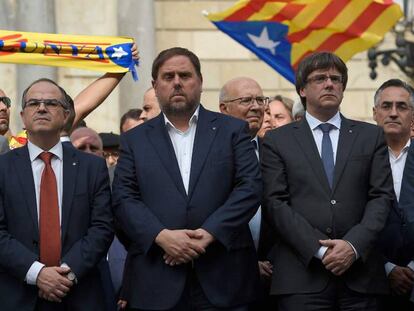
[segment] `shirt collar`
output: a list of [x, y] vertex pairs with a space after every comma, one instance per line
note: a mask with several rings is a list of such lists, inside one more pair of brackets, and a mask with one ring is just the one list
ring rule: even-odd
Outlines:
[[71, 142], [70, 137], [68, 136], [61, 136], [60, 139], [61, 142]]
[[327, 123], [334, 125], [336, 129], [340, 129], [341, 125], [341, 117], [339, 111], [330, 119], [326, 122], [323, 122], [319, 120], [310, 114], [306, 111], [305, 114], [306, 119], [309, 125], [312, 130], [316, 129], [320, 124]]
[[[195, 111], [191, 117], [189, 121], [189, 128], [192, 124], [196, 124], [198, 120], [200, 105], [198, 105]], [[166, 126], [172, 128], [176, 129], [177, 130], [175, 126], [173, 124], [163, 112], [164, 117], [164, 121]]]
[[[27, 144], [30, 158], [31, 162], [32, 162], [37, 159], [40, 154], [45, 151], [34, 144], [29, 140]], [[47, 151], [58, 157], [61, 161], [63, 158], [63, 151], [62, 144], [59, 140], [59, 142], [49, 150]]]
[[[411, 139], [409, 139], [406, 144], [403, 148], [400, 153], [400, 156], [398, 157], [399, 159], [401, 155], [407, 152], [410, 147], [411, 143]], [[393, 156], [394, 157], [395, 157], [393, 152], [389, 146], [388, 147], [389, 154]]]

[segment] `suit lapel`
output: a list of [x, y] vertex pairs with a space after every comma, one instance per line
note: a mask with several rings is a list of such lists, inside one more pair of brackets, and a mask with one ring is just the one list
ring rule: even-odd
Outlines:
[[189, 186], [189, 198], [191, 196], [199, 177], [210, 149], [213, 141], [216, 136], [216, 134], [219, 129], [216, 123], [216, 117], [214, 114], [207, 111], [200, 105], [199, 115], [197, 123], [197, 127], [194, 142], [192, 156], [190, 177]]
[[321, 184], [327, 191], [331, 191], [326, 175], [319, 152], [318, 151], [312, 132], [305, 118], [303, 120], [297, 123], [294, 127], [294, 135], [299, 145], [302, 149], [304, 154], [310, 163], [310, 167], [314, 170], [316, 176]]
[[36, 196], [34, 180], [33, 173], [31, 165], [30, 158], [27, 145], [16, 150], [15, 155], [16, 158], [14, 162], [15, 167], [15, 171], [17, 172], [21, 186], [21, 190], [26, 200], [30, 215], [34, 224], [34, 228], [36, 228], [36, 232], [37, 236], [39, 235], [38, 226], [38, 218]]
[[162, 112], [157, 118], [157, 122], [147, 131], [147, 136], [153, 147], [156, 151], [164, 167], [169, 174], [177, 188], [179, 192], [183, 194], [186, 198], [187, 196], [183, 183], [181, 175], [175, 153], [172, 143], [167, 131], [164, 119]]
[[63, 242], [67, 231], [70, 212], [74, 195], [75, 188], [79, 166], [79, 162], [74, 148], [65, 144], [62, 144], [63, 150], [63, 180], [62, 203], [62, 208], [61, 231], [61, 239], [63, 244]]
[[353, 145], [354, 141], [358, 134], [355, 127], [355, 123], [347, 119], [341, 115], [341, 127], [339, 135], [335, 165], [334, 173], [333, 186], [333, 190], [334, 192], [342, 174], [346, 164]]
[[398, 204], [394, 204], [398, 212], [400, 213], [406, 214], [407, 212], [412, 214], [414, 212], [410, 210], [413, 209], [414, 203], [413, 205], [414, 187], [414, 148], [413, 141], [411, 141], [410, 147], [409, 147], [405, 164], [403, 174], [401, 185], [400, 195]]

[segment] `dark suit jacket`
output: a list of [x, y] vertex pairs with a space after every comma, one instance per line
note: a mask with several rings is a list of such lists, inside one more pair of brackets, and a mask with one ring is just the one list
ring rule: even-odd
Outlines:
[[7, 138], [3, 136], [0, 135], [0, 154], [4, 153], [8, 151], [9, 151], [9, 147]]
[[185, 191], [172, 144], [165, 126], [163, 114], [125, 133], [121, 138], [121, 154], [117, 165], [113, 187], [114, 207], [115, 215], [126, 235], [131, 240], [126, 269], [129, 272], [132, 290], [125, 296], [131, 307], [142, 309], [163, 309], [172, 308], [177, 302], [183, 292], [189, 265], [167, 266], [163, 260], [163, 250], [153, 242], [162, 229], [192, 229], [203, 228], [215, 237], [216, 241], [209, 246], [206, 253], [194, 262], [194, 269], [205, 293], [212, 304], [223, 307], [245, 304], [255, 299], [258, 279], [257, 259], [248, 224], [260, 204], [262, 189], [259, 166], [248, 133], [247, 124], [243, 121], [206, 110], [200, 106], [193, 151], [188, 196]]
[[271, 293], [276, 294], [311, 293], [321, 291], [326, 285], [331, 275], [324, 267], [319, 259], [314, 257], [320, 247], [318, 239], [343, 239], [352, 243], [360, 257], [342, 277], [349, 288], [359, 293], [385, 293], [387, 288], [383, 263], [378, 251], [373, 247], [380, 232], [385, 224], [392, 200], [393, 194], [392, 177], [389, 164], [388, 155], [382, 131], [379, 127], [365, 123], [349, 120], [342, 116], [334, 174], [333, 189], [329, 186], [321, 159], [310, 128], [306, 120], [290, 124], [269, 132], [265, 137], [263, 145], [262, 170], [264, 185], [265, 206], [267, 214], [279, 237], [275, 252], [273, 279]]
[[400, 194], [400, 200], [401, 204], [395, 199], [394, 203], [388, 217], [386, 225], [380, 236], [379, 245], [388, 261], [400, 266], [406, 266], [410, 261], [414, 259], [414, 236], [409, 232], [407, 224], [407, 211], [410, 212], [410, 208], [412, 208], [414, 200], [414, 187], [411, 186], [413, 182], [414, 174], [414, 145], [412, 141], [407, 154], [407, 158], [404, 169]]
[[[111, 200], [107, 168], [104, 160], [92, 155], [79, 151], [72, 147], [63, 145], [63, 187], [61, 233], [62, 245], [62, 253], [61, 262], [67, 264], [77, 276], [78, 284], [73, 286], [69, 294], [64, 299], [62, 304], [56, 304], [56, 310], [63, 306], [70, 310], [103, 310], [102, 288], [96, 264], [106, 255], [113, 236], [112, 221]], [[27, 145], [0, 156], [0, 294], [1, 310], [34, 310], [38, 297], [38, 290], [36, 286], [28, 285], [25, 281], [26, 274], [34, 261], [39, 260], [39, 234], [37, 210], [33, 176]]]

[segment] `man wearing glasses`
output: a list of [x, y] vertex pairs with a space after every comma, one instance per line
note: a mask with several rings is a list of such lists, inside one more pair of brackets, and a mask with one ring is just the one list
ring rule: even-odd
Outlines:
[[[255, 147], [257, 157], [259, 158], [261, 143], [257, 135], [263, 123], [265, 109], [269, 102], [269, 98], [264, 96], [262, 89], [256, 81], [250, 78], [244, 77], [237, 77], [225, 83], [220, 92], [220, 112], [248, 122], [252, 142]], [[268, 258], [269, 253], [273, 244], [273, 235], [268, 224], [264, 220], [262, 216], [262, 210], [260, 206], [254, 217], [250, 220], [249, 225], [258, 255], [259, 261], [258, 262], [262, 285], [260, 298], [255, 304], [250, 306], [250, 310], [273, 310], [274, 308], [268, 296], [273, 267]]]
[[323, 52], [310, 55], [300, 62], [296, 75], [296, 89], [306, 107], [305, 117], [302, 121], [289, 124], [268, 133], [263, 141], [262, 168], [264, 187], [264, 207], [279, 239], [276, 245], [271, 293], [277, 295], [280, 310], [379, 310], [381, 295], [388, 293], [382, 257], [376, 246], [378, 235], [384, 226], [393, 198], [392, 178], [383, 131], [377, 126], [347, 119], [338, 112], [347, 83], [347, 67], [340, 58], [331, 53]]
[[0, 135], [4, 136], [8, 131], [9, 129], [9, 125], [10, 109], [11, 101], [9, 97], [7, 97], [3, 90], [0, 89]]
[[11, 151], [0, 157], [0, 298], [2, 310], [104, 310], [101, 280], [96, 265], [106, 253], [113, 237], [111, 204], [108, 173], [104, 159], [100, 159], [77, 150], [60, 142], [60, 133], [69, 115], [69, 104], [65, 91], [53, 81], [41, 78], [28, 87], [23, 94], [21, 117], [28, 134], [28, 142], [26, 146]]

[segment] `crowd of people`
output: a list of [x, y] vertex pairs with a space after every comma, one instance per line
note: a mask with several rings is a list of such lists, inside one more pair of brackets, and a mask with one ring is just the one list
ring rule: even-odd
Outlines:
[[9, 130], [10, 100], [0, 89], [0, 310], [207, 310], [211, 311], [384, 310], [414, 310], [414, 152], [411, 143], [414, 107], [413, 87], [398, 79], [390, 79], [379, 87], [373, 99], [373, 119], [376, 125], [348, 119], [339, 110], [347, 84], [348, 69], [341, 59], [329, 52], [311, 54], [301, 61], [297, 70], [295, 87], [300, 100], [296, 102], [281, 95], [265, 96], [259, 83], [250, 77], [236, 77], [223, 84], [218, 99], [218, 112], [208, 111], [200, 102], [203, 80], [199, 58], [187, 49], [176, 47], [161, 51], [152, 64], [153, 85], [144, 94], [142, 108], [128, 110], [120, 120], [120, 134], [98, 133], [82, 120], [102, 103], [122, 78], [122, 74], [107, 74], [94, 82], [73, 99], [54, 81], [45, 78], [34, 81], [22, 94], [21, 114], [27, 139], [19, 140]]

